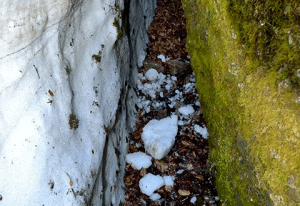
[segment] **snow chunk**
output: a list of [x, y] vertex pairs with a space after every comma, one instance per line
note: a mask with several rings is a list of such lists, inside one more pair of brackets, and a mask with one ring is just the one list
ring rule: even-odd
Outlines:
[[183, 114], [181, 115], [186, 115], [186, 116], [194, 113], [195, 112], [194, 108], [190, 105], [188, 105], [186, 106], [180, 107], [178, 111], [179, 111], [179, 113]]
[[177, 115], [171, 115], [173, 116], [169, 117], [159, 120], [151, 120], [143, 129], [142, 135], [142, 139], [144, 143], [146, 151], [153, 157], [156, 159], [161, 159], [165, 157], [171, 149], [175, 142], [175, 137], [177, 133], [178, 129], [178, 127], [177, 123], [178, 119]]
[[162, 197], [157, 193], [153, 193], [150, 197], [150, 198], [152, 201], [156, 201], [160, 199]]
[[202, 135], [204, 139], [208, 139], [208, 137], [209, 135], [206, 127], [202, 127], [196, 124], [194, 126], [194, 130]]
[[164, 62], [165, 64], [166, 60], [166, 59], [164, 55], [159, 55], [156, 57], [162, 60], [162, 62]]
[[145, 74], [145, 76], [148, 80], [153, 81], [157, 79], [158, 79], [159, 75], [157, 71], [158, 70], [156, 70], [152, 68], [148, 70]]
[[126, 155], [126, 161], [135, 169], [139, 170], [143, 168], [147, 169], [147, 168], [151, 166], [152, 162], [151, 161], [151, 157], [145, 154], [146, 153], [138, 152], [134, 152], [136, 153], [131, 153]]
[[174, 184], [174, 179], [176, 179], [172, 176], [164, 176], [163, 179], [164, 177], [165, 186], [173, 186]]
[[195, 203], [197, 199], [196, 196], [193, 196], [190, 201], [193, 205]]
[[154, 175], [150, 173], [149, 173], [143, 177], [139, 182], [139, 186], [142, 192], [143, 193], [149, 196], [151, 196], [155, 190], [159, 189], [160, 187], [164, 186], [164, 180], [161, 176], [157, 175]]

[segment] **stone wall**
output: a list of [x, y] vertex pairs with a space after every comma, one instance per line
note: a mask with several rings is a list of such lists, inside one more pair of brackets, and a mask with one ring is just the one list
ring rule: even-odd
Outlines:
[[300, 152], [299, 84], [300, 80], [299, 70], [300, 34], [299, 24], [300, 8], [297, 1], [258, 1], [250, 0], [246, 1], [204, 0], [183, 0], [184, 9], [187, 20], [188, 39], [187, 44], [193, 68], [196, 74], [197, 86], [204, 115], [207, 122], [210, 135], [210, 155], [212, 168], [216, 177], [216, 185], [224, 205], [300, 205]]
[[117, 205], [124, 200], [123, 179], [128, 134], [133, 128], [135, 116], [134, 106], [135, 90], [135, 75], [145, 55], [145, 50], [148, 39], [146, 31], [153, 17], [156, 1], [105, 0], [35, 1], [6, 0], [0, 3], [0, 43], [1, 47], [0, 58], [0, 205]]

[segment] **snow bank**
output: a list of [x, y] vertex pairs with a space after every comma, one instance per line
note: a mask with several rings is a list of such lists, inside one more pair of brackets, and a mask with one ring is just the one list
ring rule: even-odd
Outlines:
[[145, 127], [143, 128], [142, 137], [146, 151], [154, 158], [157, 159], [161, 159], [165, 157], [171, 149], [173, 146], [175, 142], [175, 138], [178, 130], [178, 126], [177, 123], [178, 119], [177, 115], [171, 115], [173, 116], [169, 117], [159, 120], [153, 120], [149, 121]]
[[[135, 114], [133, 110], [134, 90], [134, 80], [137, 70], [136, 65], [140, 65], [146, 54], [147, 32], [145, 27], [149, 26], [155, 9], [155, 0], [132, 1], [129, 8], [123, 1], [107, 0], [71, 1], [67, 0], [51, 1], [28, 0], [24, 1], [0, 0], [0, 49], [0, 185], [1, 205], [117, 205], [124, 200], [123, 181], [126, 147], [126, 137], [134, 122]], [[120, 24], [128, 19], [119, 19], [122, 10], [129, 18], [130, 30], [117, 40], [118, 33], [115, 22]], [[103, 179], [106, 184], [102, 184]]]

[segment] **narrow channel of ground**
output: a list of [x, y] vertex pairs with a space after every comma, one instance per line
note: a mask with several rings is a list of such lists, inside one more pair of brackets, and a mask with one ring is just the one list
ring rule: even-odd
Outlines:
[[[132, 165], [127, 163], [124, 180], [126, 188], [125, 199], [125, 205], [171, 205], [175, 206], [184, 205], [220, 205], [220, 201], [214, 186], [214, 179], [209, 169], [208, 154], [209, 153], [208, 142], [209, 137], [201, 111], [201, 107], [195, 87], [195, 81], [189, 60], [189, 56], [185, 49], [186, 34], [184, 14], [180, 0], [157, 0], [158, 5], [154, 19], [148, 30], [150, 41], [148, 45], [148, 53], [143, 66], [139, 71], [139, 81], [138, 83], [139, 95], [137, 123], [134, 134], [131, 135], [129, 153], [141, 152], [146, 153], [141, 135], [145, 126], [153, 119], [160, 120], [177, 114], [178, 120], [178, 130], [174, 144], [167, 156], [160, 160], [152, 159], [152, 163], [150, 167], [138, 170], [134, 169]], [[153, 196], [148, 196], [141, 191], [140, 184], [140, 180], [148, 174], [158, 175], [162, 177], [173, 177], [173, 182], [160, 187], [156, 190]], [[146, 74], [151, 68], [154, 72]]]

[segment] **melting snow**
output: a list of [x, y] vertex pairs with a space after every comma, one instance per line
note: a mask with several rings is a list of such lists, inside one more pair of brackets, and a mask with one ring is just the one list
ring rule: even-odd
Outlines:
[[164, 176], [163, 179], [164, 177], [165, 185], [168, 186], [173, 186], [174, 185], [174, 181], [175, 177], [171, 176]]
[[162, 62], [164, 62], [165, 64], [166, 60], [166, 59], [164, 55], [159, 55], [156, 57], [162, 60]]
[[156, 70], [152, 68], [148, 70], [145, 74], [145, 76], [148, 80], [153, 81], [157, 79], [158, 79], [159, 75], [157, 71], [158, 70]]
[[138, 152], [134, 152], [136, 153], [131, 153], [126, 155], [126, 161], [135, 169], [139, 170], [143, 168], [145, 168], [145, 169], [151, 166], [152, 162], [151, 161], [151, 157], [145, 154], [146, 153]]
[[181, 114], [186, 116], [194, 113], [195, 112], [194, 108], [190, 105], [186, 105], [188, 106], [184, 106], [180, 108], [179, 107], [179, 111], [178, 109], [179, 113], [181, 113]]
[[206, 127], [202, 127], [196, 124], [194, 126], [194, 130], [202, 135], [204, 139], [208, 139], [208, 132]]
[[162, 177], [158, 175], [154, 175], [150, 173], [149, 173], [146, 175], [140, 180], [139, 185], [140, 188], [142, 192], [143, 193], [149, 196], [151, 196], [155, 190], [159, 189], [160, 187], [164, 186], [165, 183], [163, 178]]
[[177, 115], [171, 115], [173, 116], [169, 117], [159, 120], [151, 120], [143, 129], [142, 135], [142, 139], [144, 143], [146, 151], [154, 158], [157, 159], [161, 159], [165, 157], [171, 149], [173, 146], [175, 142], [175, 138], [178, 130], [178, 126], [177, 123], [178, 119]]

